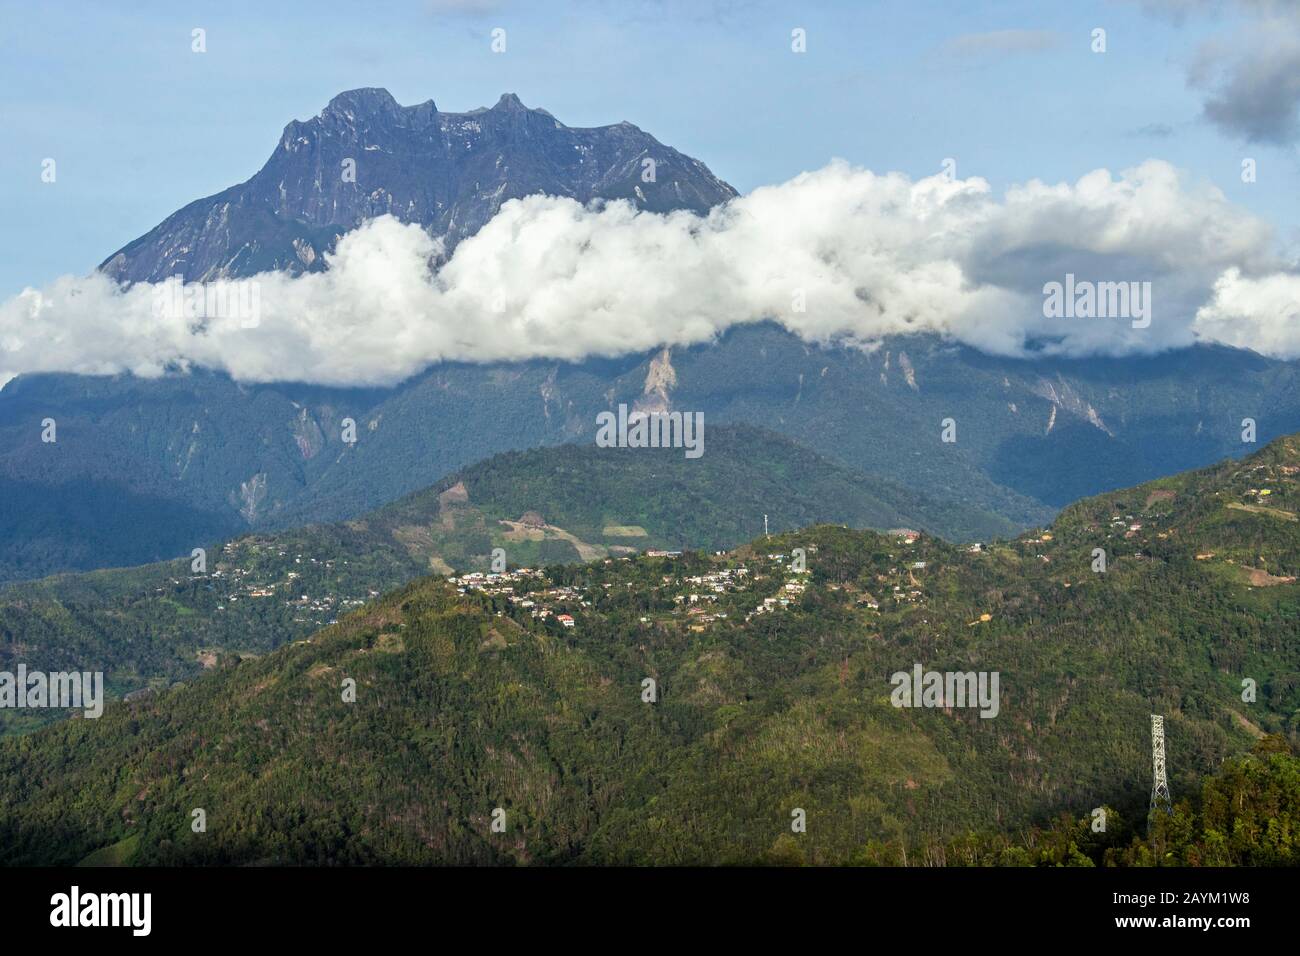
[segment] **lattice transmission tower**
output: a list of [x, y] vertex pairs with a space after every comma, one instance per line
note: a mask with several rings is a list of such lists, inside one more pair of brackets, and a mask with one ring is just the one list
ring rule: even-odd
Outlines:
[[1154, 816], [1157, 811], [1162, 811], [1166, 814], [1172, 814], [1171, 798], [1166, 775], [1166, 758], [1164, 724], [1163, 716], [1151, 715], [1153, 766], [1153, 782], [1149, 818]]

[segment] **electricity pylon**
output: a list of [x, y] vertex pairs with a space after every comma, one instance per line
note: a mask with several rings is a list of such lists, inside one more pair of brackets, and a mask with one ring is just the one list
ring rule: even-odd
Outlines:
[[1171, 798], [1167, 780], [1164, 726], [1163, 716], [1151, 715], [1153, 766], [1153, 784], [1149, 816], [1149, 821], [1159, 809], [1168, 815], [1172, 813]]

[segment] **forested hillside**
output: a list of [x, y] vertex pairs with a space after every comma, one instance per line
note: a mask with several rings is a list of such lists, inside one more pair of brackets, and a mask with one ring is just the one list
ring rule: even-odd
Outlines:
[[[430, 863], [1005, 862], [1228, 863], [1292, 862], [1296, 809], [1295, 760], [1283, 754], [1241, 759], [1271, 733], [1275, 752], [1293, 747], [1300, 729], [1299, 439], [1290, 437], [1248, 459], [1078, 503], [1051, 529], [977, 549], [931, 538], [820, 526], [773, 536], [723, 554], [606, 558], [529, 573], [424, 578], [370, 603], [300, 644], [253, 659], [226, 658], [190, 684], [0, 743], [0, 852], [7, 863], [106, 861], [141, 863]], [[890, 676], [914, 669], [997, 673], [1001, 682], [992, 715], [945, 699], [930, 707], [896, 707]], [[1152, 713], [1165, 715], [1174, 816], [1145, 840]], [[1107, 807], [1114, 822], [1103, 839], [1071, 843], [1072, 825]], [[1246, 791], [1259, 794], [1276, 826], [1232, 803]], [[1034, 826], [1056, 850], [1038, 855]], [[204, 809], [206, 830], [193, 831], [193, 810]]]
[[[579, 561], [649, 549], [716, 549], [733, 546], [761, 532], [765, 513], [774, 532], [827, 521], [855, 527], [961, 528], [974, 537], [1007, 532], [1010, 526], [995, 516], [913, 494], [902, 487], [860, 475], [771, 433], [743, 426], [709, 428], [705, 456], [690, 461], [680, 449], [628, 449], [567, 446], [499, 455], [450, 476], [432, 487], [350, 522], [244, 536], [223, 543], [207, 543], [202, 571], [188, 558], [139, 567], [60, 576], [0, 589], [0, 670], [21, 663], [42, 670], [104, 670], [113, 694], [167, 686], [215, 665], [223, 655], [262, 653], [310, 634], [360, 604], [424, 573], [488, 569], [494, 547], [512, 567]], [[0, 710], [0, 733], [29, 729], [59, 717], [59, 712]]]

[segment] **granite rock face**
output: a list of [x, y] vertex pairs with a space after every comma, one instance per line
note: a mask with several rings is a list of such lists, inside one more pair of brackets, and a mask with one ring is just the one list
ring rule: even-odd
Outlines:
[[[271, 158], [251, 179], [215, 195], [192, 202], [108, 258], [99, 268], [120, 282], [159, 281], [180, 274], [186, 282], [245, 277], [268, 270], [319, 271], [338, 237], [370, 218], [387, 213], [445, 239], [447, 252], [490, 220], [507, 200], [535, 194], [566, 196], [581, 202], [622, 199], [655, 213], [681, 209], [703, 212], [737, 194], [702, 163], [664, 145], [629, 122], [587, 129], [567, 127], [544, 110], [526, 108], [515, 94], [504, 94], [493, 108], [460, 113], [440, 113], [433, 101], [401, 107], [386, 90], [370, 88], [339, 93], [316, 118], [287, 125]], [[646, 181], [647, 160], [653, 160], [653, 181]]]

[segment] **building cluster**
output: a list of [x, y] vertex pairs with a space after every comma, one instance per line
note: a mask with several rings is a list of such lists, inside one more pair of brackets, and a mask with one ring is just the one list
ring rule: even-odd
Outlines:
[[[749, 570], [742, 566], [737, 568], [727, 568], [708, 572], [701, 575], [686, 576], [681, 579], [681, 583], [698, 589], [698, 592], [689, 593], [689, 597], [694, 603], [700, 591], [714, 596], [740, 589], [744, 586], [749, 576]], [[670, 583], [674, 580], [666, 576], [663, 582]]]
[[[776, 595], [763, 598], [757, 606], [747, 614], [745, 620], [747, 621], [758, 615], [769, 613], [788, 607], [793, 603], [806, 591], [809, 571], [790, 571], [791, 577], [785, 581]], [[786, 558], [785, 554], [774, 554], [767, 557], [778, 564], [783, 564]]]
[[[280, 596], [284, 605], [293, 609], [293, 622], [324, 625], [337, 623], [338, 614], [360, 606], [380, 595], [380, 590], [367, 589], [365, 595], [345, 596], [329, 593], [305, 594], [301, 585], [302, 573], [294, 570], [286, 571], [284, 580], [276, 582], [257, 580], [251, 568], [239, 564], [248, 546], [247, 542], [227, 542], [222, 549], [223, 564], [209, 573], [190, 576], [191, 580], [202, 579], [222, 585], [226, 592], [215, 609], [221, 613], [241, 600], [252, 601]], [[299, 553], [291, 556], [286, 550], [275, 550], [275, 557], [292, 561], [294, 565], [313, 570], [334, 570], [337, 562], [333, 558], [321, 559]], [[255, 552], [261, 550], [253, 546]]]
[[571, 614], [561, 612], [574, 608], [591, 607], [591, 602], [581, 587], [565, 585], [540, 588], [536, 585], [547, 583], [546, 573], [540, 569], [520, 568], [500, 573], [484, 572], [471, 572], [446, 579], [462, 594], [473, 592], [506, 599], [513, 607], [529, 613], [533, 619], [546, 620], [553, 618], [566, 628], [576, 627], [576, 621]]
[[[895, 605], [912, 605], [921, 603], [924, 599], [924, 593], [914, 572], [926, 569], [927, 563], [923, 561], [908, 562], [907, 566], [891, 566], [886, 573], [875, 575], [875, 580], [886, 589], [886, 600], [892, 600]], [[879, 610], [880, 602], [868, 594], [865, 600], [860, 599], [858, 603], [872, 610]]]

